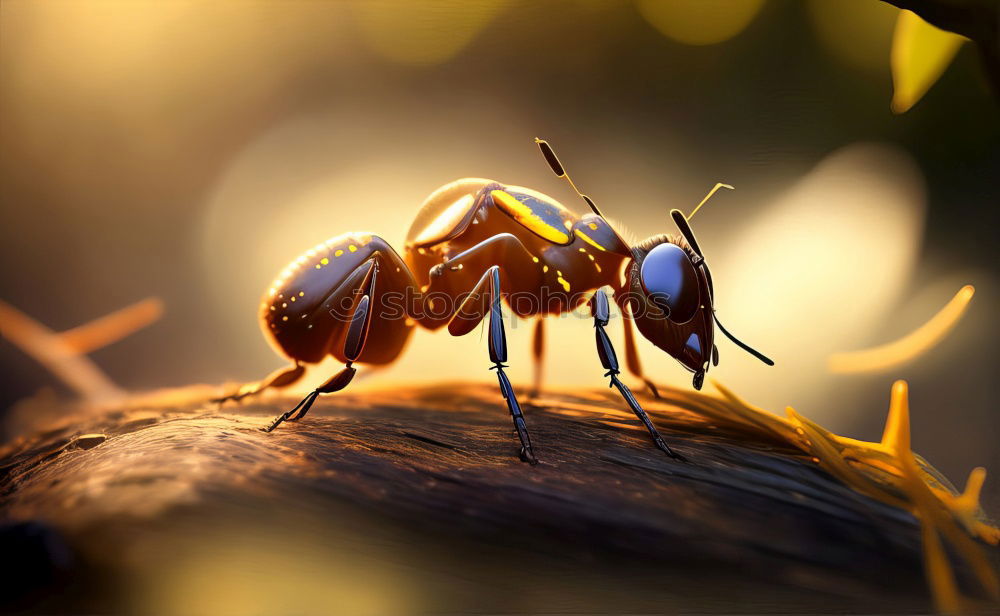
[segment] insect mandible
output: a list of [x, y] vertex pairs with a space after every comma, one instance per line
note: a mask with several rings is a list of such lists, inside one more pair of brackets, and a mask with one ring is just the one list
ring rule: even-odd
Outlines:
[[657, 447], [675, 459], [685, 459], [667, 445], [628, 387], [619, 378], [619, 364], [607, 331], [611, 308], [604, 287], [611, 287], [624, 321], [627, 368], [658, 396], [654, 383], [643, 375], [631, 326], [693, 373], [693, 388], [700, 389], [709, 366], [719, 364], [713, 325], [736, 344], [770, 366], [774, 362], [732, 336], [715, 317], [713, 279], [688, 219], [724, 184], [717, 184], [688, 217], [676, 208], [669, 213], [681, 236], [656, 235], [630, 247], [601, 213], [594, 201], [579, 191], [547, 141], [535, 140], [555, 175], [566, 180], [594, 213], [579, 218], [557, 201], [537, 191], [478, 178], [463, 178], [438, 188], [423, 202], [409, 231], [402, 258], [383, 238], [367, 233], [345, 233], [314, 247], [286, 266], [264, 296], [260, 309], [261, 327], [272, 346], [294, 364], [219, 400], [239, 399], [272, 388], [287, 387], [302, 378], [306, 367], [332, 355], [346, 366], [307, 395], [298, 405], [277, 417], [265, 430], [270, 432], [284, 422], [302, 419], [318, 396], [345, 389], [356, 373], [356, 364], [383, 365], [398, 359], [415, 325], [434, 330], [445, 326], [452, 336], [467, 334], [488, 318], [488, 354], [521, 444], [520, 459], [537, 463], [521, 407], [504, 369], [508, 358], [501, 300], [517, 318], [537, 318], [534, 330], [535, 392], [539, 390], [544, 349], [544, 317], [572, 311], [588, 302], [596, 334], [597, 351], [606, 376], [647, 429]]

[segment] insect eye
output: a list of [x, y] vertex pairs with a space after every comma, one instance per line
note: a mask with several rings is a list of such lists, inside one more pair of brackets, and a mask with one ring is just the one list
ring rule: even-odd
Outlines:
[[641, 265], [640, 277], [643, 288], [653, 302], [668, 311], [667, 318], [676, 323], [685, 323], [691, 320], [696, 312], [700, 301], [700, 293], [696, 271], [689, 257], [678, 245], [665, 243], [654, 247], [646, 256]]
[[701, 347], [700, 338], [697, 333], [692, 333], [689, 337], [686, 342], [685, 347], [693, 352], [695, 356], [701, 357], [702, 353]]

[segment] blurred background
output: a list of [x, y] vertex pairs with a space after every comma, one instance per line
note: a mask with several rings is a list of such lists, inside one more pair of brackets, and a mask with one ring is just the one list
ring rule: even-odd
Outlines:
[[[1000, 474], [996, 401], [998, 269], [995, 251], [1000, 153], [1000, 115], [974, 48], [967, 44], [928, 94], [906, 114], [893, 115], [889, 51], [898, 10], [877, 0], [575, 1], [170, 2], [5, 0], [0, 7], [0, 298], [59, 332], [148, 296], [163, 298], [163, 320], [91, 357], [117, 384], [136, 390], [191, 384], [251, 381], [284, 364], [262, 338], [256, 319], [259, 297], [283, 265], [316, 243], [345, 231], [370, 231], [400, 249], [416, 207], [434, 188], [462, 176], [477, 176], [537, 188], [582, 214], [586, 208], [548, 170], [531, 140], [537, 136], [551, 141], [577, 182], [632, 238], [673, 231], [668, 209], [690, 210], [718, 180], [737, 187], [714, 197], [692, 221], [716, 277], [718, 312], [730, 330], [778, 361], [771, 370], [721, 339], [721, 364], [708, 374], [750, 401], [780, 414], [787, 405], [843, 435], [878, 440], [894, 378], [910, 380], [914, 447], [959, 485], [976, 464]], [[978, 290], [968, 312], [949, 337], [922, 358], [888, 372], [835, 376], [826, 368], [829, 354], [891, 342], [925, 322], [966, 283]], [[475, 333], [460, 339], [418, 331], [400, 362], [357, 383], [358, 387], [490, 378], [484, 341]], [[604, 386], [588, 320], [569, 316], [550, 322], [549, 384]], [[7, 341], [0, 340], [0, 410], [45, 388], [70, 395], [50, 374]], [[530, 323], [508, 325], [513, 380], [522, 386], [530, 383]], [[659, 382], [689, 388], [690, 376], [667, 356], [640, 340], [646, 370]], [[983, 502], [995, 515], [1000, 507], [1000, 479], [988, 478]], [[329, 364], [313, 371], [303, 389], [333, 373]]]

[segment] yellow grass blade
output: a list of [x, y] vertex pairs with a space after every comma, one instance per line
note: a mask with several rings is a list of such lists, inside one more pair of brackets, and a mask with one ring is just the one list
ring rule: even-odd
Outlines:
[[901, 365], [926, 353], [942, 340], [957, 324], [965, 312], [975, 292], [974, 286], [966, 285], [960, 289], [946, 305], [927, 322], [912, 332], [895, 341], [869, 349], [851, 352], [844, 352], [831, 355], [828, 360], [829, 371], [836, 373], [853, 373], [878, 372]]

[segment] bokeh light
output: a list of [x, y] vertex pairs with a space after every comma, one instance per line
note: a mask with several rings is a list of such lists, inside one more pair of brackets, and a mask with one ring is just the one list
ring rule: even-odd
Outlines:
[[137, 613], [170, 615], [221, 614], [244, 616], [259, 614], [326, 614], [359, 616], [416, 613], [420, 611], [419, 593], [414, 587], [413, 574], [388, 565], [392, 557], [378, 551], [378, 546], [364, 545], [341, 534], [315, 529], [269, 529], [263, 523], [219, 530], [200, 545], [187, 545], [169, 555], [163, 554], [163, 565], [152, 565], [143, 572], [156, 574], [140, 578], [134, 588], [131, 608]]
[[376, 52], [390, 61], [406, 65], [422, 66], [442, 62], [454, 56], [475, 38], [507, 4], [507, 0], [435, 0], [416, 2], [408, 0], [374, 0], [352, 4], [352, 11], [365, 42]]
[[716, 374], [723, 382], [769, 409], [788, 404], [825, 418], [837, 411], [826, 402], [837, 381], [826, 375], [826, 357], [833, 351], [849, 348], [890, 318], [888, 310], [906, 287], [917, 261], [924, 224], [925, 196], [920, 172], [906, 153], [887, 145], [859, 144], [844, 148], [830, 155], [788, 192], [742, 220], [740, 235], [716, 261], [713, 270], [718, 290], [716, 307], [728, 328], [768, 353], [777, 363], [766, 381], [761, 380], [753, 360], [723, 341], [719, 348], [724, 362]]
[[711, 45], [725, 41], [737, 35], [747, 27], [764, 5], [764, 0], [683, 0], [667, 2], [656, 0], [637, 0], [636, 5], [642, 16], [662, 34], [675, 41], [690, 45]]

